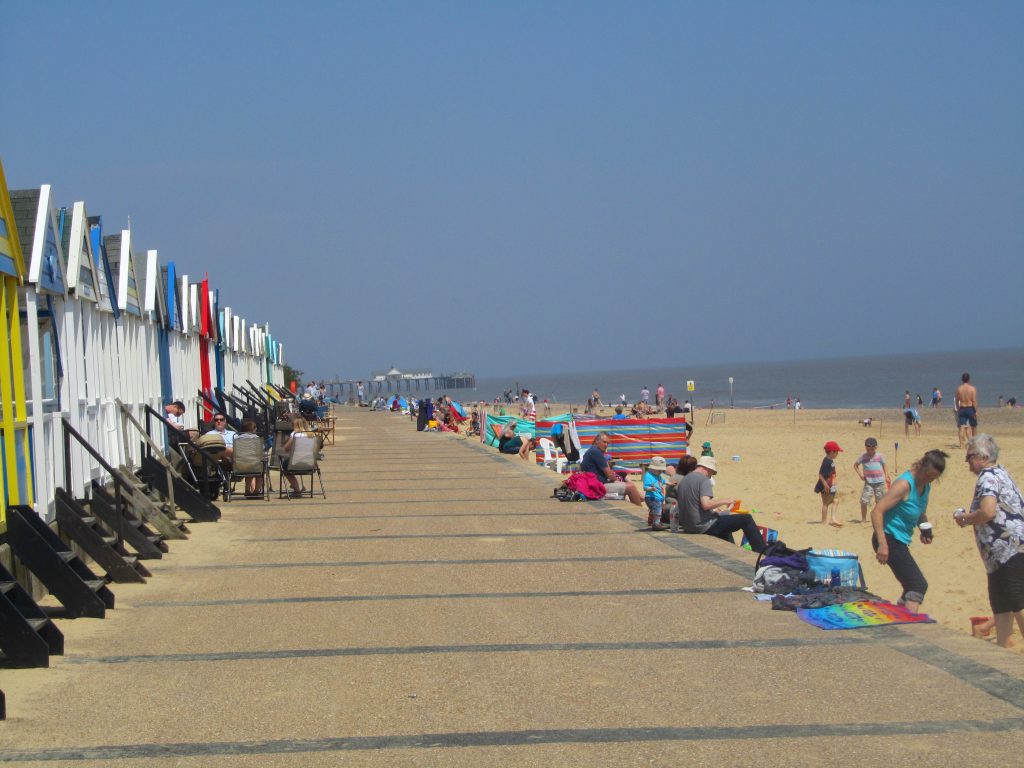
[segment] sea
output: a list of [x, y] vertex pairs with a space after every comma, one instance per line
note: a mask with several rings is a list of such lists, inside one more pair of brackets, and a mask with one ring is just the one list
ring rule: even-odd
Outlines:
[[943, 406], [950, 407], [962, 373], [968, 372], [979, 393], [981, 407], [997, 406], [999, 396], [1024, 402], [1024, 348], [808, 360], [718, 364], [621, 370], [510, 375], [478, 378], [475, 390], [457, 390], [446, 393], [461, 401], [491, 400], [509, 390], [529, 389], [540, 402], [583, 403], [597, 387], [605, 404], [616, 404], [623, 393], [631, 404], [639, 399], [642, 386], [650, 389], [652, 402], [657, 385], [661, 384], [681, 402], [689, 398], [697, 407], [708, 407], [713, 400], [717, 405], [745, 408], [785, 407], [787, 397], [800, 400], [803, 408], [902, 408], [904, 393], [908, 389], [915, 401], [919, 393], [927, 407], [933, 387], [938, 387], [943, 395]]

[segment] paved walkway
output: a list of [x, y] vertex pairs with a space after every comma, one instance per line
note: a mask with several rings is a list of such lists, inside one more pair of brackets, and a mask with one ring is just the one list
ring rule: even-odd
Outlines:
[[118, 606], [105, 620], [62, 621], [68, 654], [46, 670], [0, 670], [11, 719], [0, 725], [0, 762], [86, 766], [373, 766], [752, 765], [819, 765], [830, 759], [956, 765], [982, 759], [1017, 765], [1024, 750], [1024, 677], [1020, 657], [936, 626], [824, 633], [737, 590], [750, 579], [751, 555], [709, 538], [639, 532], [641, 512], [623, 503], [565, 504], [549, 499], [555, 475], [447, 435], [415, 433], [407, 418], [343, 408], [325, 467], [328, 500], [231, 503], [217, 524], [196, 525], [190, 541], [173, 543], [148, 584], [115, 586]]

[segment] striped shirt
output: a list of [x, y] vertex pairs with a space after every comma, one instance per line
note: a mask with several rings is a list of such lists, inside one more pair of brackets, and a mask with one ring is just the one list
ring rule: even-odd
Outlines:
[[878, 451], [872, 457], [866, 453], [862, 454], [857, 463], [862, 469], [865, 481], [870, 484], [881, 484], [885, 482], [885, 471], [884, 473], [885, 462], [884, 458]]

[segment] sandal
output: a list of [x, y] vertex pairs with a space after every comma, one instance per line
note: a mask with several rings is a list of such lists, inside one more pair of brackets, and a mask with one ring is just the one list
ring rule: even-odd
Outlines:
[[842, 528], [843, 524], [836, 521], [832, 521], [828, 523], [830, 526], [838, 528]]

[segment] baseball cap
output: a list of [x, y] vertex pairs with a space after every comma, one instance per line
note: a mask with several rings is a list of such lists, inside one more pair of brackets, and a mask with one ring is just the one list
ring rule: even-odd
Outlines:
[[824, 446], [824, 452], [842, 452], [842, 449], [837, 442], [833, 441], [828, 441]]

